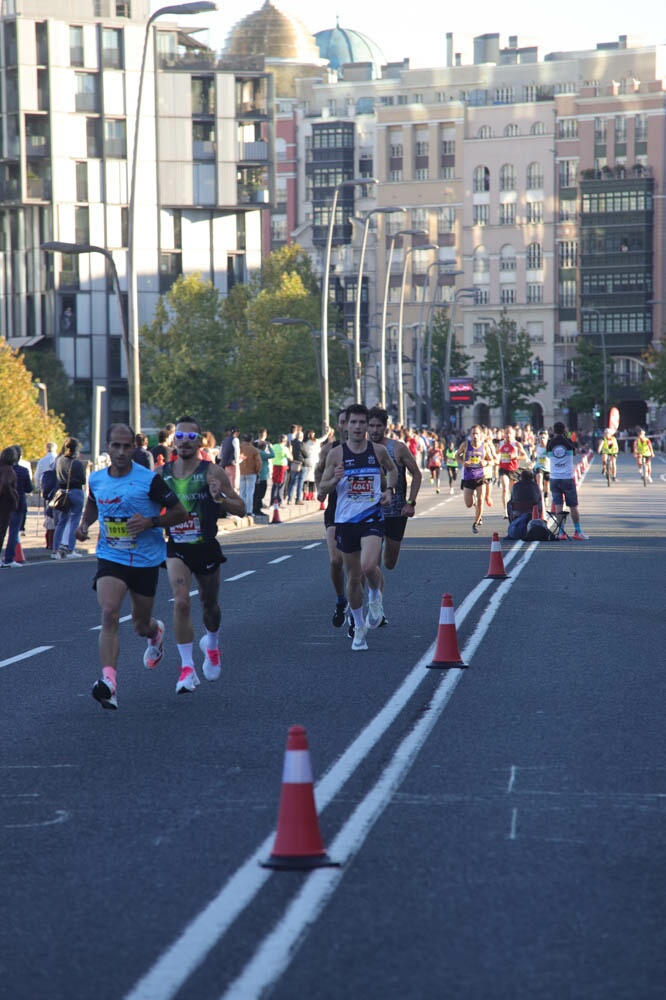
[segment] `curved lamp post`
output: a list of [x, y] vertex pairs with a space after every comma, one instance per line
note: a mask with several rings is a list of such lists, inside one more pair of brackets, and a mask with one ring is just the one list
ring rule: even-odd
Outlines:
[[431, 243], [417, 246], [411, 246], [404, 251], [402, 266], [401, 287], [398, 327], [397, 372], [398, 409], [399, 407], [398, 419], [401, 427], [404, 423], [404, 397], [402, 355], [404, 332], [403, 320], [404, 306], [404, 300], [407, 265], [410, 255], [416, 250], [439, 250], [439, 245]]
[[321, 343], [321, 373], [322, 395], [322, 431], [326, 431], [329, 426], [329, 376], [328, 353], [328, 316], [329, 280], [333, 235], [337, 206], [340, 190], [346, 187], [352, 187], [374, 183], [378, 183], [377, 178], [353, 178], [342, 181], [335, 186], [330, 213], [325, 258], [322, 278], [321, 329], [322, 334]]
[[205, 0], [165, 6], [153, 12], [146, 23], [139, 79], [135, 118], [130, 180], [130, 191], [128, 207], [128, 321], [131, 354], [128, 368], [133, 372], [130, 382], [130, 423], [136, 432], [140, 432], [141, 412], [138, 306], [138, 288], [134, 242], [138, 146], [140, 116], [145, 69], [150, 30], [155, 20], [164, 15], [191, 15], [215, 11], [217, 7], [216, 3]]
[[362, 387], [361, 383], [362, 377], [361, 354], [361, 307], [362, 289], [363, 267], [369, 226], [372, 215], [391, 214], [407, 211], [404, 207], [380, 207], [370, 210], [365, 216], [359, 263], [355, 315], [354, 338], [355, 397], [355, 402], [359, 404], [362, 400]]
[[380, 404], [382, 408], [386, 408], [386, 336], [387, 314], [392, 260], [395, 243], [398, 237], [409, 235], [428, 236], [426, 229], [400, 229], [390, 236], [389, 253], [386, 261], [384, 294], [383, 299], [380, 351]]

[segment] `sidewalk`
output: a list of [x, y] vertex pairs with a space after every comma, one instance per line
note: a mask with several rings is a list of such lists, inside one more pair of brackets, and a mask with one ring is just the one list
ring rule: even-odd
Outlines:
[[[43, 526], [44, 520], [41, 505], [36, 496], [31, 496], [29, 500], [29, 507], [25, 534], [20, 536], [20, 542], [26, 562], [43, 561], [50, 558], [51, 553], [45, 548], [45, 531]], [[260, 517], [228, 517], [220, 519], [218, 523], [218, 538], [229, 532], [248, 527], [260, 527], [272, 523], [273, 513], [272, 509]], [[281, 522], [299, 518], [320, 510], [319, 501], [306, 501], [301, 505], [285, 504], [278, 510]], [[85, 556], [94, 556], [98, 535], [98, 526], [96, 522], [90, 529], [90, 536], [88, 542], [77, 542], [76, 550]]]

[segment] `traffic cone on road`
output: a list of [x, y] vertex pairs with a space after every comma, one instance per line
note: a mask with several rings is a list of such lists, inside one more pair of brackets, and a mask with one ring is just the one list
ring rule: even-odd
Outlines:
[[273, 505], [273, 513], [271, 523], [282, 523], [279, 511], [279, 500], [276, 499]]
[[19, 539], [16, 545], [15, 549], [14, 558], [14, 562], [22, 564], [26, 562], [24, 555], [21, 544]]
[[433, 660], [428, 666], [429, 668], [444, 669], [453, 667], [462, 669], [468, 667], [461, 657], [458, 646], [452, 598], [450, 594], [444, 594], [442, 598], [436, 648]]
[[313, 783], [306, 731], [303, 726], [293, 725], [289, 729], [284, 763], [280, 804], [276, 836], [271, 855], [261, 866], [278, 869], [307, 870], [319, 867], [335, 866], [337, 862], [332, 861], [326, 853], [320, 832], [314, 797]]
[[[504, 579], [508, 578], [508, 574], [506, 574], [501, 550], [501, 546], [498, 533], [494, 532], [492, 536], [489, 568], [485, 579]], [[534, 518], [534, 507], [532, 514]]]

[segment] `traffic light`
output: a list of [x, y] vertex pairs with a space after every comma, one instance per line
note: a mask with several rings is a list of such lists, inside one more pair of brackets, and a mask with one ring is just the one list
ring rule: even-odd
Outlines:
[[601, 412], [600, 407], [598, 403], [594, 403], [594, 409], [593, 413], [595, 418], [599, 418], [601, 416]]
[[534, 378], [538, 378], [540, 373], [539, 372], [539, 363], [536, 359], [532, 361], [532, 375]]

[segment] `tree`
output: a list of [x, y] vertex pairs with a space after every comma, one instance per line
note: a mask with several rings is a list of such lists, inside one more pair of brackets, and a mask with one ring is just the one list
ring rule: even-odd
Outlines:
[[[599, 417], [605, 422], [608, 418], [608, 413], [602, 413], [604, 397], [604, 370], [603, 351], [591, 338], [580, 336], [577, 341], [575, 354], [573, 358], [574, 374], [574, 388], [567, 398], [567, 404], [580, 413], [593, 413], [596, 417], [595, 407], [599, 409]], [[623, 394], [622, 388], [615, 380], [613, 376], [612, 360], [610, 355], [607, 360], [606, 385], [606, 392], [609, 408], [614, 405], [619, 405]]]
[[645, 398], [650, 398], [660, 405], [666, 404], [666, 343], [662, 339], [657, 346], [651, 346], [641, 359], [649, 366], [645, 385]]
[[[481, 376], [479, 380], [479, 391], [492, 407], [507, 408], [503, 415], [503, 421], [510, 421], [513, 410], [523, 407], [531, 401], [536, 393], [546, 387], [546, 381], [533, 375], [533, 366], [536, 359], [532, 352], [530, 338], [524, 329], [516, 332], [515, 322], [510, 319], [505, 308], [498, 323], [493, 325], [486, 333], [485, 338], [486, 353], [481, 365]], [[506, 400], [503, 400], [503, 381]], [[502, 381], [502, 366], [504, 378]]]
[[90, 395], [82, 389], [73, 385], [62, 363], [52, 348], [44, 350], [34, 349], [22, 354], [26, 366], [32, 373], [33, 381], [42, 381], [47, 387], [49, 410], [61, 417], [70, 434], [80, 438], [88, 435], [90, 427]]
[[20, 443], [25, 458], [32, 462], [43, 456], [46, 442], [52, 440], [59, 444], [63, 443], [66, 433], [63, 421], [50, 411], [47, 416], [38, 400], [38, 389], [34, 386], [32, 373], [26, 368], [24, 358], [11, 348], [4, 339], [0, 339], [0, 447]]
[[[442, 424], [445, 425], [446, 416], [445, 407], [447, 388], [445, 384], [447, 343], [450, 323], [449, 308], [443, 308], [435, 311], [432, 320], [432, 347], [431, 366], [432, 370], [438, 377], [431, 380], [431, 401], [432, 413], [442, 414]], [[454, 336], [451, 344], [449, 374], [450, 378], [469, 376], [473, 358], [467, 354], [463, 350], [457, 343]], [[427, 350], [425, 351], [425, 367], [427, 372]], [[426, 331], [426, 339], [430, 333]]]

